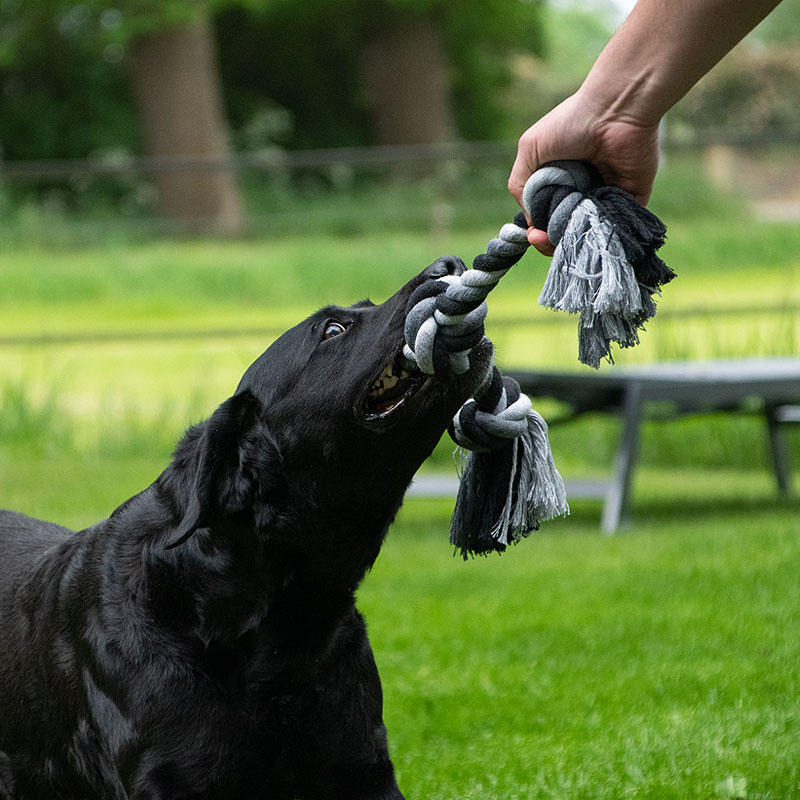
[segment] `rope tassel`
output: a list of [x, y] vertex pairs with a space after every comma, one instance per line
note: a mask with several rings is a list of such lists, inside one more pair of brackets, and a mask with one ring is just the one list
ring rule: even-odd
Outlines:
[[540, 522], [569, 513], [563, 481], [555, 466], [547, 434], [547, 426], [542, 417], [532, 409], [530, 398], [521, 393], [517, 381], [501, 375], [497, 368], [493, 366], [489, 379], [476, 396], [461, 408], [450, 427], [450, 434], [456, 443], [471, 451], [462, 474], [456, 504], [451, 522], [450, 540], [466, 560], [469, 555], [504, 551], [508, 545], [519, 541], [538, 528]]
[[655, 253], [664, 244], [666, 229], [662, 222], [627, 193], [617, 188], [602, 185], [598, 174], [591, 165], [575, 161], [556, 161], [543, 166], [527, 181], [523, 194], [523, 203], [534, 225], [546, 231], [556, 249], [538, 302], [543, 306], [579, 314], [579, 361], [596, 368], [604, 358], [613, 362], [610, 349], [612, 341], [629, 348], [639, 342], [639, 331], [656, 312], [653, 295], [676, 275]]

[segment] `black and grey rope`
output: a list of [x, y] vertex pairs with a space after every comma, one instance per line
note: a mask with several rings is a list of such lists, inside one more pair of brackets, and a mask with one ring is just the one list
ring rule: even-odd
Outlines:
[[409, 361], [418, 365], [421, 371], [444, 378], [451, 374], [461, 374], [469, 368], [468, 354], [483, 337], [483, 325], [487, 312], [485, 301], [488, 294], [520, 259], [529, 246], [526, 236], [527, 224], [521, 211], [513, 224], [504, 225], [497, 237], [490, 241], [485, 252], [474, 259], [472, 269], [421, 285], [409, 300], [405, 329], [406, 343], [404, 354]]
[[592, 165], [576, 161], [557, 161], [546, 165], [531, 176], [523, 190], [523, 203], [534, 225], [545, 230], [556, 249], [539, 300], [540, 305], [579, 314], [579, 361], [597, 368], [603, 359], [611, 360], [611, 342], [627, 348], [639, 343], [639, 329], [657, 312], [653, 296], [676, 275], [655, 253], [665, 242], [666, 228], [658, 217], [639, 204], [631, 195], [618, 188], [604, 185]]
[[[556, 249], [539, 301], [544, 306], [579, 314], [579, 360], [596, 368], [603, 358], [611, 360], [611, 342], [627, 347], [638, 343], [638, 331], [655, 312], [654, 294], [675, 275], [655, 253], [666, 237], [663, 223], [622, 190], [602, 185], [595, 168], [582, 162], [564, 161], [547, 164], [531, 176], [523, 192], [524, 207], [535, 226], [546, 230]], [[502, 453], [492, 459], [467, 463], [450, 537], [465, 554], [503, 549], [538, 526], [539, 521], [568, 512], [563, 483], [553, 463], [545, 423], [516, 384], [492, 365], [476, 395], [461, 408], [449, 429], [456, 443], [476, 453]], [[407, 308], [404, 355], [410, 365], [443, 380], [468, 371], [470, 351], [485, 338], [486, 296], [528, 250], [527, 220], [521, 211], [473, 261], [472, 268], [422, 285], [413, 293]], [[461, 500], [466, 484], [470, 490], [494, 495], [477, 509]]]

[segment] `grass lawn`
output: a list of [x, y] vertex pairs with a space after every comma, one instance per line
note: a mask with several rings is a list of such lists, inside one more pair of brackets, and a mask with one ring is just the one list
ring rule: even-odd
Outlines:
[[[800, 518], [797, 501], [773, 502], [769, 476], [763, 472], [719, 468], [714, 472], [647, 467], [639, 473], [634, 527], [621, 535], [608, 538], [597, 533], [597, 504], [575, 502], [571, 517], [551, 523], [503, 556], [463, 562], [446, 542], [451, 502], [408, 500], [374, 568], [359, 592], [359, 605], [366, 616], [385, 691], [385, 717], [401, 786], [407, 796], [431, 800], [556, 798], [560, 800], [638, 798], [756, 798], [782, 800], [800, 795], [800, 593], [797, 589], [797, 566], [800, 561]], [[0, 449], [0, 480], [5, 504], [79, 527], [97, 520], [153, 479], [165, 462], [166, 453], [139, 453], [132, 442], [112, 442], [88, 454], [23, 456], [13, 448]]]
[[[387, 727], [401, 785], [409, 798], [557, 798], [561, 800], [639, 798], [718, 800], [800, 797], [800, 591], [800, 505], [795, 499], [775, 503], [759, 420], [706, 417], [646, 425], [631, 528], [617, 538], [598, 535], [599, 504], [575, 502], [571, 517], [554, 522], [504, 556], [461, 562], [447, 545], [448, 501], [408, 500], [373, 571], [360, 591], [385, 689]], [[80, 528], [92, 523], [157, 477], [186, 424], [207, 414], [232, 392], [241, 373], [276, 334], [322, 303], [384, 298], [434, 257], [452, 251], [470, 260], [497, 230], [455, 231], [442, 242], [398, 230], [337, 235], [321, 232], [237, 242], [155, 240], [123, 247], [113, 242], [57, 248], [16, 245], [0, 265], [0, 505]], [[679, 271], [640, 347], [619, 355], [620, 363], [661, 359], [800, 354], [800, 229], [697, 219], [673, 223], [664, 258]], [[575, 323], [535, 306], [548, 262], [531, 253], [491, 295], [488, 329], [504, 365], [575, 368]], [[604, 472], [613, 453], [617, 424], [599, 416], [551, 431], [556, 459], [569, 474]], [[450, 446], [442, 445], [437, 460], [448, 463]], [[714, 309], [732, 307], [740, 313], [718, 317]], [[792, 434], [793, 455], [800, 457], [800, 437]], [[688, 317], [682, 312], [699, 307], [709, 313]]]
[[[800, 523], [796, 504], [773, 507], [749, 498], [718, 505], [693, 489], [691, 477], [650, 473], [646, 478], [661, 480], [663, 495], [652, 497], [635, 529], [621, 537], [598, 536], [594, 515], [578, 509], [571, 520], [555, 523], [502, 557], [469, 562], [453, 559], [446, 544], [447, 505], [419, 502], [409, 503], [360, 596], [386, 686], [386, 718], [402, 785], [412, 798], [609, 798], [788, 798], [800, 795], [800, 690], [798, 630], [800, 609], [796, 570], [800, 557]], [[729, 489], [737, 486], [748, 497], [749, 475], [728, 474]], [[675, 503], [682, 489], [695, 497]]]

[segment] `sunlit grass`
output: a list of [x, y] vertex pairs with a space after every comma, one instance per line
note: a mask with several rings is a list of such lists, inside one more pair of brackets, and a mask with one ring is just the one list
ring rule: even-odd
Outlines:
[[[776, 501], [761, 418], [714, 415], [644, 424], [631, 527], [613, 539], [598, 534], [599, 503], [573, 500], [571, 517], [553, 522], [503, 557], [461, 562], [446, 541], [452, 501], [408, 500], [360, 594], [384, 684], [391, 748], [408, 798], [616, 800], [620, 798], [781, 800], [800, 795], [799, 593], [800, 516], [796, 499]], [[383, 299], [437, 256], [451, 252], [471, 261], [498, 227], [480, 224], [429, 235], [373, 225], [336, 233], [309, 225], [299, 233], [236, 242], [103, 239], [84, 246], [65, 230], [66, 248], [16, 242], [0, 266], [0, 397], [0, 505], [79, 528], [92, 524], [158, 477], [187, 424], [206, 416], [233, 391], [243, 370], [281, 331], [321, 304]], [[618, 362], [800, 354], [800, 228], [743, 223], [719, 201], [719, 220], [690, 213], [705, 201], [695, 192], [683, 205], [673, 197], [662, 213], [676, 215], [663, 256], [677, 271], [639, 348], [619, 353]], [[575, 322], [535, 305], [549, 262], [531, 252], [491, 296], [487, 328], [504, 366], [577, 370]], [[619, 433], [618, 420], [591, 415], [550, 431], [556, 458], [565, 473], [607, 474]], [[453, 470], [450, 443], [437, 449], [437, 468]], [[799, 429], [788, 436], [796, 463], [800, 463]], [[734, 307], [741, 312], [719, 317], [713, 310]], [[41, 336], [65, 339], [46, 345]]]
[[[695, 488], [692, 500], [673, 502], [683, 480], [650, 473], [673, 497], [668, 508], [663, 495], [624, 537], [599, 537], [592, 519], [579, 512], [574, 519], [555, 523], [503, 556], [464, 563], [452, 557], [446, 542], [447, 506], [408, 506], [360, 595], [386, 686], [386, 713], [402, 783], [409, 795], [431, 798], [725, 798], [724, 785], [730, 776], [746, 781], [748, 799], [793, 797], [800, 780], [800, 754], [796, 627], [800, 621], [800, 595], [794, 590], [800, 528], [795, 505], [768, 506], [743, 499], [720, 506]], [[728, 473], [731, 490], [749, 485], [747, 473]]]

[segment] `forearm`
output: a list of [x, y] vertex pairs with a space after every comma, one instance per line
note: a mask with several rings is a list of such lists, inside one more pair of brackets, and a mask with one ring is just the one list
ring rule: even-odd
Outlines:
[[598, 58], [580, 90], [585, 100], [595, 106], [603, 116], [644, 126], [656, 125], [667, 111], [738, 42], [778, 5], [780, 0], [640, 0]]

